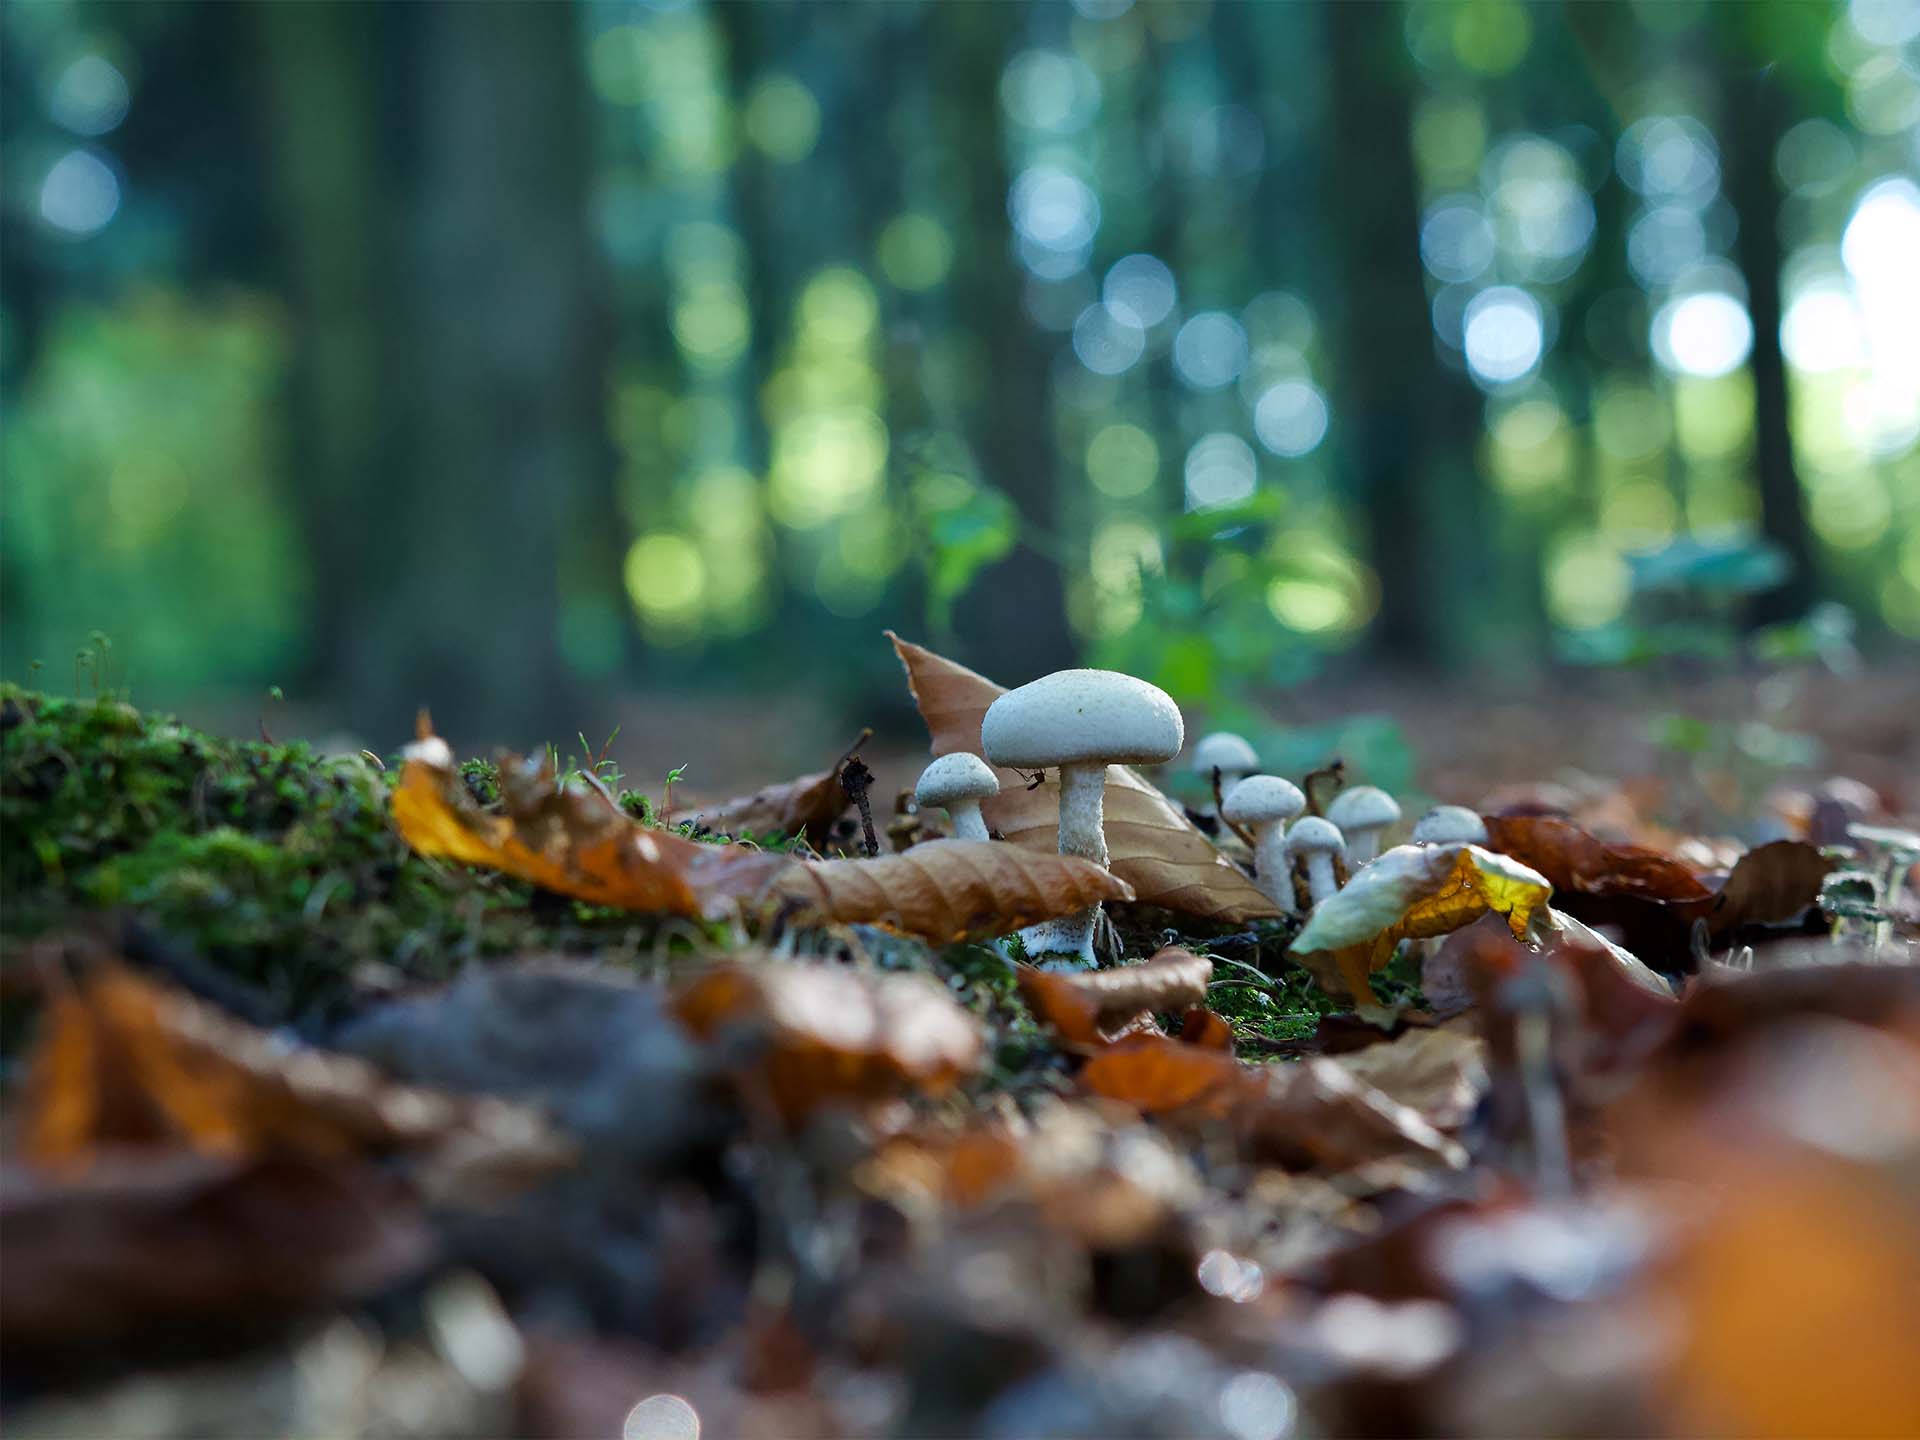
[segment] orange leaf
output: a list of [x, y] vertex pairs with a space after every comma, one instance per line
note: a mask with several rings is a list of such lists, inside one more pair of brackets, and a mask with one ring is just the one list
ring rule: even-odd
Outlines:
[[29, 1067], [20, 1114], [21, 1150], [27, 1160], [50, 1166], [82, 1166], [107, 1150], [135, 1147], [178, 1149], [231, 1158], [278, 1156], [323, 1160], [437, 1145], [461, 1136], [512, 1137], [540, 1149], [544, 1134], [531, 1112], [495, 1101], [476, 1102], [387, 1082], [365, 1061], [318, 1051], [293, 1051], [265, 1033], [119, 966], [104, 967], [49, 1004]]
[[[1278, 916], [1279, 910], [1187, 820], [1180, 808], [1128, 767], [1110, 766], [1104, 796], [1105, 832], [1113, 872], [1132, 886], [1139, 900], [1207, 919], [1233, 923]], [[980, 751], [980, 725], [986, 710], [1005, 690], [975, 672], [887, 632], [907, 673], [910, 690], [931, 733], [933, 755]], [[1056, 851], [1059, 795], [1057, 774], [1033, 790], [1020, 772], [999, 768], [1000, 793], [981, 802], [986, 823], [1014, 844], [1043, 852]]]
[[824, 919], [844, 923], [874, 923], [939, 944], [1010, 933], [1030, 924], [1070, 914], [1103, 901], [1132, 899], [1127, 883], [1089, 860], [1052, 853], [1039, 853], [1000, 843], [941, 839], [922, 843], [901, 854], [874, 859], [797, 862], [776, 879], [774, 890]]
[[687, 1028], [704, 1039], [738, 1031], [760, 1050], [756, 1073], [764, 1098], [791, 1121], [829, 1102], [877, 1100], [908, 1091], [941, 1094], [980, 1067], [986, 1046], [978, 1023], [935, 981], [924, 975], [770, 962], [714, 966], [680, 989], [673, 1000], [674, 1013]]
[[418, 853], [497, 869], [556, 893], [600, 904], [702, 919], [724, 914], [745, 899], [763, 893], [776, 871], [792, 863], [789, 858], [744, 846], [703, 844], [633, 822], [603, 795], [583, 787], [560, 787], [547, 766], [509, 755], [499, 766], [505, 815], [482, 811], [466, 788], [445, 742], [429, 734], [408, 749], [405, 769], [392, 801], [393, 817], [403, 838]]
[[1131, 1037], [1102, 1051], [1087, 1062], [1080, 1072], [1080, 1084], [1091, 1094], [1126, 1103], [1148, 1115], [1186, 1110], [1224, 1115], [1247, 1097], [1251, 1074], [1238, 1061], [1218, 1051], [1184, 1044], [1164, 1037]]
[[1051, 972], [1024, 965], [1016, 972], [1020, 988], [1030, 1007], [1069, 1044], [1092, 1046], [1109, 1044], [1134, 1027], [1136, 1021], [1154, 1011], [1174, 1011], [1203, 1006], [1213, 962], [1179, 947], [1167, 947], [1145, 962], [1099, 971]]
[[1541, 815], [1484, 817], [1490, 836], [1485, 848], [1509, 855], [1544, 875], [1554, 885], [1556, 907], [1588, 924], [1617, 926], [1624, 932], [1627, 948], [1645, 958], [1684, 950], [1693, 920], [1709, 913], [1715, 896], [1693, 869], [1675, 857], [1642, 846], [1608, 844], [1568, 821]]

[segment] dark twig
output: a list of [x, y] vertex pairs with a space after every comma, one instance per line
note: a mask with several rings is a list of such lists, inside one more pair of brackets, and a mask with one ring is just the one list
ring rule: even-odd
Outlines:
[[1318, 817], [1324, 817], [1324, 810], [1315, 792], [1316, 782], [1329, 777], [1336, 782], [1336, 789], [1344, 787], [1344, 760], [1336, 756], [1325, 766], [1311, 772], [1304, 777], [1301, 787], [1306, 798], [1309, 813]]
[[869, 858], [877, 857], [881, 850], [873, 820], [868, 794], [868, 790], [874, 778], [873, 773], [856, 754], [847, 760], [840, 770], [840, 782], [845, 792], [857, 808], [861, 818], [864, 854]]
[[1256, 839], [1250, 831], [1225, 816], [1220, 767], [1214, 765], [1211, 769], [1211, 783], [1215, 806], [1215, 813], [1221, 822], [1251, 850], [1257, 847]]

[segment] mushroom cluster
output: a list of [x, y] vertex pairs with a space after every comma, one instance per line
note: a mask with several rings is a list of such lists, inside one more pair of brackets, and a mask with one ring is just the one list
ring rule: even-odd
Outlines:
[[[920, 806], [947, 808], [955, 837], [982, 842], [990, 838], [979, 804], [1001, 790], [993, 767], [1030, 772], [1059, 771], [1058, 852], [1108, 867], [1104, 799], [1110, 765], [1158, 765], [1174, 759], [1184, 745], [1184, 720], [1170, 695], [1145, 681], [1113, 671], [1074, 669], [1053, 673], [999, 696], [987, 710], [981, 725], [981, 756], [958, 751], [936, 759], [921, 775], [915, 794]], [[1220, 786], [1219, 818], [1253, 836], [1255, 884], [1285, 914], [1298, 913], [1295, 872], [1302, 870], [1311, 906], [1337, 893], [1342, 867], [1365, 867], [1380, 853], [1381, 836], [1401, 821], [1401, 808], [1385, 790], [1365, 785], [1343, 790], [1323, 816], [1302, 814], [1309, 806], [1302, 789], [1282, 777], [1259, 772], [1259, 757], [1243, 737], [1218, 731], [1197, 742], [1189, 764], [1208, 784]], [[1067, 954], [1086, 966], [1095, 963], [1093, 940], [1100, 913], [1098, 905], [1020, 932], [1029, 955]], [[1413, 844], [1486, 839], [1480, 816], [1459, 806], [1440, 806], [1426, 813], [1414, 828]]]

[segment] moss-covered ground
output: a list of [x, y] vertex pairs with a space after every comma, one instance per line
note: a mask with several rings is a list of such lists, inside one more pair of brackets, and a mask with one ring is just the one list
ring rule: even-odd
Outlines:
[[[35, 938], [74, 931], [136, 931], [250, 989], [275, 1018], [292, 1019], [326, 1011], [362, 986], [437, 980], [475, 959], [504, 955], [592, 954], [615, 963], [647, 962], [741, 942], [737, 933], [595, 907], [552, 896], [498, 873], [419, 858], [396, 835], [387, 813], [399, 757], [324, 756], [303, 742], [242, 741], [213, 737], [108, 695], [70, 700], [4, 684], [0, 702], [0, 965], [16, 967]], [[1285, 940], [1277, 934], [1243, 935], [1217, 966], [1213, 1004], [1255, 1048], [1268, 1050], [1304, 1036], [1337, 1005], [1280, 957]], [[934, 969], [970, 1004], [997, 1018], [1011, 1068], [1039, 1040], [1001, 959], [980, 947], [957, 947], [937, 957], [916, 943], [868, 931], [850, 939], [882, 964]], [[482, 802], [495, 799], [492, 765], [475, 759], [462, 772]], [[652, 824], [647, 797], [620, 788], [611, 786], [627, 813]], [[1206, 940], [1165, 931], [1136, 937], [1142, 953], [1169, 939]], [[1388, 999], [1406, 980], [1389, 972], [1380, 988]], [[821, 946], [845, 945], [850, 938], [828, 936]]]

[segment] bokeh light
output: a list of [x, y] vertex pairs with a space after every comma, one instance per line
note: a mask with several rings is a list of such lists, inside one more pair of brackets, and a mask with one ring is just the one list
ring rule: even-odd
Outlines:
[[1511, 383], [1525, 378], [1538, 366], [1545, 349], [1544, 315], [1539, 303], [1527, 290], [1510, 286], [1496, 286], [1481, 292], [1466, 305], [1462, 319], [1463, 346], [1471, 373], [1477, 382], [1488, 387]]
[[108, 225], [121, 206], [121, 185], [113, 169], [99, 154], [87, 149], [73, 149], [62, 156], [49, 168], [39, 191], [39, 210], [43, 219], [54, 228], [75, 237], [91, 235]]
[[1713, 290], [1678, 297], [1661, 307], [1654, 317], [1651, 342], [1654, 354], [1667, 370], [1708, 378], [1724, 375], [1743, 364], [1752, 348], [1753, 328], [1745, 306], [1732, 295]]

